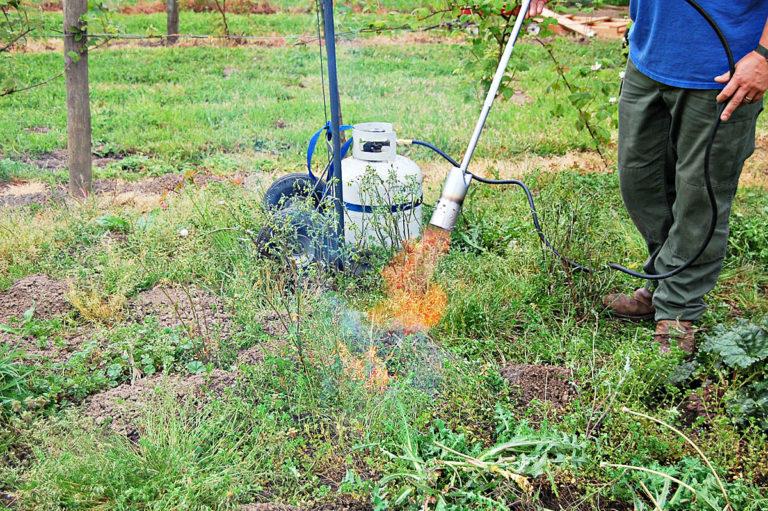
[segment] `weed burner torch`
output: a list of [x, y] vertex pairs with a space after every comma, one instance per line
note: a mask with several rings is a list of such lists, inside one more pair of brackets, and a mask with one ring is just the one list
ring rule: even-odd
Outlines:
[[468, 170], [469, 164], [472, 158], [504, 76], [522, 27], [525, 15], [529, 10], [531, 0], [523, 0], [512, 31], [500, 60], [467, 149], [460, 165], [454, 165], [445, 180], [441, 196], [430, 221], [430, 225], [450, 231], [454, 228], [462, 207], [463, 201], [466, 195], [473, 176]]
[[[467, 149], [460, 164], [448, 155], [433, 145], [426, 142], [414, 140], [413, 144], [428, 147], [450, 162], [452, 167], [444, 183], [442, 193], [430, 221], [430, 225], [450, 232], [454, 229], [470, 184], [473, 179], [488, 184], [520, 186], [526, 194], [535, 229], [542, 243], [571, 268], [582, 271], [595, 271], [583, 265], [563, 257], [545, 236], [539, 221], [532, 193], [523, 182], [515, 179], [503, 180], [486, 179], [471, 173], [468, 168], [491, 109], [523, 25], [525, 13], [529, 11], [531, 0], [523, 0], [516, 21], [497, 68]], [[645, 265], [647, 273], [637, 272], [616, 263], [609, 263], [607, 268], [619, 271], [634, 277], [649, 280], [662, 280], [678, 274], [690, 266], [700, 257], [713, 237], [718, 221], [718, 208], [711, 181], [710, 168], [710, 157], [720, 122], [720, 116], [726, 104], [722, 102], [716, 109], [717, 116], [710, 127], [708, 143], [705, 149], [703, 173], [708, 197], [712, 213], [708, 233], [696, 254], [679, 266], [663, 274], [651, 273], [653, 265], [661, 247], [651, 256]], [[715, 32], [726, 54], [731, 78], [735, 73], [735, 61], [730, 47], [720, 28], [710, 15], [694, 0], [684, 0], [701, 15]]]

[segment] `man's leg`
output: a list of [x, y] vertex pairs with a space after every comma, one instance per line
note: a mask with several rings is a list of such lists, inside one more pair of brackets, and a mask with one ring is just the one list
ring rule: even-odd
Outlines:
[[674, 158], [670, 145], [671, 115], [662, 93], [667, 87], [647, 77], [637, 70], [630, 60], [627, 67], [619, 105], [619, 175], [622, 197], [631, 218], [648, 245], [649, 254], [653, 254], [665, 241], [669, 229], [673, 223], [672, 206], [674, 199]]
[[[674, 201], [674, 155], [671, 149], [669, 132], [671, 123], [670, 112], [661, 92], [669, 88], [641, 74], [630, 61], [627, 66], [619, 107], [619, 170], [620, 186], [625, 205], [634, 223], [646, 241], [650, 255], [662, 246], [672, 222], [672, 211], [671, 206]], [[616, 316], [632, 320], [653, 319], [652, 289], [648, 286], [636, 290], [633, 295], [611, 294], [604, 297], [604, 305]]]
[[[762, 108], [761, 104], [741, 105], [729, 121], [721, 124], [710, 157], [711, 179], [718, 206], [718, 222], [713, 238], [704, 252], [693, 265], [678, 275], [660, 282], [652, 299], [656, 309], [656, 320], [697, 321], [705, 311], [704, 297], [715, 285], [721, 271], [728, 240], [728, 221], [733, 200], [744, 161], [754, 150], [756, 119]], [[704, 158], [710, 130], [716, 115], [715, 91], [705, 91], [673, 89], [664, 92], [665, 99], [670, 106], [672, 117], [671, 136], [677, 159], [675, 178], [676, 195], [672, 210], [674, 220], [655, 264], [657, 274], [669, 271], [681, 265], [698, 251], [706, 236], [711, 220], [711, 208], [705, 186], [704, 171]]]

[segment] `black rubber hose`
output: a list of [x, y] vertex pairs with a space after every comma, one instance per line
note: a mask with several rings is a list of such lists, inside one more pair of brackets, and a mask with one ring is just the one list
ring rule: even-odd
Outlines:
[[411, 140], [411, 144], [425, 147], [430, 149], [442, 157], [447, 161], [453, 165], [454, 167], [459, 168], [460, 164], [455, 160], [443, 151], [434, 145], [428, 142], [417, 140]]
[[[527, 198], [535, 230], [541, 242], [555, 254], [559, 258], [575, 270], [588, 272], [592, 270], [585, 266], [569, 259], [560, 254], [544, 233], [538, 215], [533, 195], [529, 188], [522, 181], [514, 179], [506, 180], [496, 180], [484, 178], [468, 172], [474, 179], [482, 183], [497, 185], [512, 185], [519, 186], [524, 192]], [[454, 166], [459, 169], [460, 164], [446, 153], [434, 145], [428, 142], [417, 140], [412, 140], [411, 144], [425, 147], [432, 150]]]
[[497, 185], [515, 185], [520, 187], [526, 195], [528, 202], [531, 215], [535, 230], [541, 242], [555, 254], [559, 258], [574, 270], [588, 272], [593, 272], [591, 268], [576, 262], [564, 256], [553, 246], [544, 233], [540, 223], [533, 196], [531, 191], [522, 181], [514, 179], [502, 180], [488, 179], [469, 173], [476, 180], [482, 183]]

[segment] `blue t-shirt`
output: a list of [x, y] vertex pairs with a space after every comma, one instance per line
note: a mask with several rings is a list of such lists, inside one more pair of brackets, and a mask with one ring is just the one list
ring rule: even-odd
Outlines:
[[[719, 89], [724, 86], [715, 82], [713, 78], [729, 70], [727, 57], [715, 32], [701, 15], [684, 0], [630, 0], [630, 16], [634, 23], [630, 32], [630, 57], [638, 69], [647, 76], [659, 82], [676, 87], [699, 89]], [[697, 0], [717, 23], [729, 42], [736, 62], [757, 47], [768, 16], [768, 0]]]

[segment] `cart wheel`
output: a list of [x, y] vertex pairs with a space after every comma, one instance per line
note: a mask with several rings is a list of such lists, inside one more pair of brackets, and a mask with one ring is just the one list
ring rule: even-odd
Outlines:
[[264, 196], [264, 205], [269, 209], [285, 209], [289, 208], [293, 202], [305, 200], [311, 196], [315, 206], [319, 205], [324, 195], [326, 187], [325, 183], [321, 180], [313, 181], [310, 177], [305, 174], [299, 173], [293, 173], [281, 177], [274, 182], [267, 190]]
[[292, 260], [300, 268], [306, 268], [313, 263], [321, 263], [327, 265], [333, 265], [338, 257], [338, 244], [335, 240], [333, 233], [323, 233], [321, 228], [316, 225], [317, 219], [313, 217], [320, 213], [301, 212], [294, 208], [278, 210], [275, 214], [275, 221], [283, 223], [284, 227], [276, 228], [269, 226], [263, 227], [257, 236], [255, 242], [259, 251], [263, 256], [278, 260], [286, 257]]

